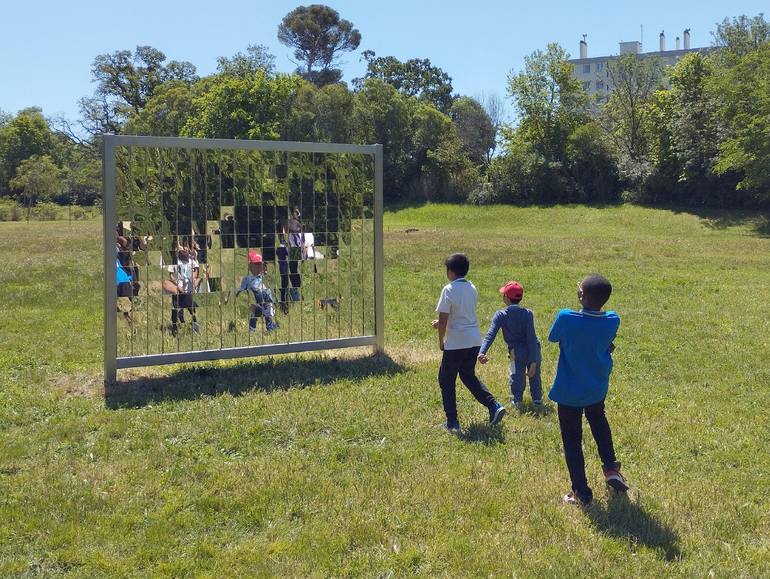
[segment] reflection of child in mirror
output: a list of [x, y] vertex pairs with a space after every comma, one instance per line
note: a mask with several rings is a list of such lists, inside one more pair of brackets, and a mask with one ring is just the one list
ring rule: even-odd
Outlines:
[[275, 314], [273, 305], [274, 301], [271, 290], [264, 284], [263, 275], [267, 269], [261, 254], [255, 251], [248, 251], [248, 275], [243, 277], [239, 288], [236, 292], [236, 298], [241, 292], [249, 291], [255, 296], [255, 304], [250, 306], [249, 331], [256, 331], [257, 323], [257, 318], [263, 316], [265, 320], [266, 331], [270, 332], [278, 329], [279, 325], [275, 320]]
[[171, 314], [172, 326], [172, 335], [177, 336], [178, 323], [184, 323], [184, 309], [188, 310], [192, 317], [192, 328], [195, 333], [200, 333], [200, 326], [197, 321], [195, 311], [197, 307], [192, 295], [196, 288], [196, 283], [199, 283], [198, 271], [199, 269], [195, 251], [190, 249], [188, 245], [183, 245], [177, 252], [176, 263], [168, 266], [169, 279], [164, 280], [162, 285], [164, 290], [172, 295], [172, 310]]

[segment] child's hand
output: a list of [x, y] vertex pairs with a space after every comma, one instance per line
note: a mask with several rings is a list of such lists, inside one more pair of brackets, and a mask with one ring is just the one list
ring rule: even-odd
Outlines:
[[441, 341], [439, 341], [439, 347], [440, 351], [444, 351], [444, 343]]
[[488, 356], [485, 354], [479, 354], [477, 358], [480, 363], [482, 364], [486, 364], [489, 360]]
[[436, 319], [431, 322], [431, 325], [433, 329], [437, 329], [438, 328], [439, 320]]
[[527, 375], [529, 379], [533, 379], [535, 377], [537, 369], [537, 363], [532, 362], [529, 366], [527, 371]]

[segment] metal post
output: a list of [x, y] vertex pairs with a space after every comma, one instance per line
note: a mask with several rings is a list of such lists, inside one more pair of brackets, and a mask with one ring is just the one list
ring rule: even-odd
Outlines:
[[383, 146], [380, 144], [375, 146], [374, 158], [375, 162], [374, 231], [374, 255], [375, 267], [374, 271], [375, 281], [375, 329], [376, 343], [374, 347], [375, 353], [383, 353], [385, 345], [384, 324], [384, 240], [383, 217], [384, 208], [383, 199]]
[[116, 195], [115, 146], [115, 135], [102, 135], [103, 171], [103, 189], [102, 193], [103, 209], [104, 284], [104, 382], [106, 388], [117, 381], [117, 295], [116, 272], [116, 206], [115, 199]]

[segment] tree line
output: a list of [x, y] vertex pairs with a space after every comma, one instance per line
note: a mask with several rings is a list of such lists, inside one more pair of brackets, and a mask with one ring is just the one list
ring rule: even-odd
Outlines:
[[608, 203], [622, 201], [720, 206], [767, 206], [770, 196], [770, 26], [763, 16], [726, 19], [713, 31], [714, 45], [710, 51], [689, 53], [673, 67], [664, 67], [660, 60], [627, 55], [607, 63], [607, 80], [613, 89], [605, 103], [592, 99], [573, 75], [568, 53], [556, 43], [526, 56], [523, 69], [508, 75], [508, 96], [516, 113], [514, 121], [505, 123], [503, 99], [494, 95], [475, 97], [454, 94], [451, 76], [425, 58], [402, 60], [364, 50], [365, 76], [344, 83], [338, 64], [341, 54], [359, 49], [362, 35], [352, 24], [326, 5], [298, 6], [278, 25], [278, 40], [293, 49], [298, 69], [290, 73], [277, 71], [275, 57], [262, 45], [252, 45], [244, 52], [218, 59], [216, 72], [201, 77], [191, 62], [168, 60], [161, 50], [146, 46], [96, 56], [91, 69], [96, 91], [81, 100], [79, 120], [47, 119], [39, 108], [28, 108], [14, 115], [0, 114], [0, 195], [31, 204], [42, 200], [88, 205], [98, 201], [101, 185], [99, 137], [102, 133], [384, 144], [385, 194], [388, 201], [444, 200], [480, 203]]

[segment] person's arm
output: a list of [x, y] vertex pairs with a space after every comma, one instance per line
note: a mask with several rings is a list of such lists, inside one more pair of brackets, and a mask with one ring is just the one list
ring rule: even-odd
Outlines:
[[248, 284], [248, 276], [244, 276], [246, 277], [243, 277], [240, 285], [238, 290], [236, 290], [235, 295], [237, 297], [244, 291], [246, 291]]
[[481, 346], [478, 357], [479, 361], [483, 364], [489, 360], [486, 354], [494, 341], [501, 326], [501, 319], [500, 312], [496, 312], [493, 317], [490, 323], [490, 326]]
[[550, 342], [557, 343], [561, 340], [561, 336], [562, 324], [561, 318], [562, 316], [560, 311], [556, 317], [553, 323], [549, 333], [548, 339]]
[[442, 289], [436, 309], [436, 311], [439, 315], [438, 319], [433, 320], [431, 324], [433, 328], [438, 330], [439, 334], [439, 345], [441, 350], [443, 350], [444, 339], [448, 322], [448, 317], [451, 310], [451, 303], [448, 290], [449, 285]]
[[527, 346], [530, 358], [530, 363], [527, 372], [529, 378], [533, 378], [536, 373], [537, 365], [541, 363], [540, 356], [540, 346], [535, 332], [534, 319], [534, 314], [530, 311], [528, 311], [526, 330], [526, 336]]
[[439, 348], [442, 352], [444, 349], [444, 343], [446, 332], [449, 314], [440, 311], [437, 325], [439, 344]]
[[531, 360], [536, 363], [540, 363], [540, 348], [535, 329], [534, 320], [534, 314], [529, 310], [526, 331], [526, 338], [529, 355]]

